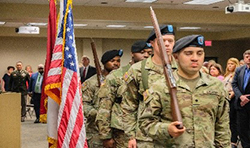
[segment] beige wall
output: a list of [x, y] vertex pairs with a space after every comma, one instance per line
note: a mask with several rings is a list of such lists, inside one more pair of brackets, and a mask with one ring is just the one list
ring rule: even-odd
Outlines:
[[[46, 52], [46, 44], [47, 38], [21, 37], [0, 37], [0, 53], [1, 57], [0, 68], [0, 76], [2, 77], [6, 70], [7, 66], [11, 65], [15, 66], [16, 61], [22, 60], [24, 66], [29, 64], [33, 67], [33, 71], [37, 71], [37, 64], [45, 62]], [[226, 62], [228, 58], [233, 57], [240, 59], [242, 58], [242, 54], [245, 50], [249, 48], [249, 39], [245, 39], [241, 40], [233, 40], [213, 41], [213, 47], [205, 47], [206, 57], [218, 57], [218, 62], [224, 67], [226, 66]], [[137, 40], [131, 39], [108, 39], [94, 39], [96, 46], [99, 58], [101, 61], [101, 55], [106, 51], [112, 49], [124, 49], [124, 54], [122, 58], [122, 65], [126, 65], [130, 59], [130, 51], [131, 45]], [[81, 56], [85, 54], [90, 57], [91, 61], [91, 65], [94, 65], [92, 53], [90, 43], [90, 39], [81, 38], [77, 38], [76, 41], [78, 60], [80, 63]]]
[[[16, 62], [20, 60], [21, 61], [22, 61], [24, 66], [23, 68], [27, 65], [31, 65], [35, 73], [37, 70], [37, 65], [45, 62], [46, 54], [47, 39], [45, 38], [18, 37], [0, 37], [0, 53], [1, 57], [0, 68], [0, 76], [1, 78], [6, 71], [7, 66], [11, 65], [15, 66]], [[106, 51], [112, 49], [124, 49], [124, 54], [122, 58], [122, 65], [125, 65], [130, 59], [130, 48], [133, 43], [136, 40], [128, 39], [130, 40], [114, 39], [94, 39], [96, 46], [99, 58], [100, 61], [101, 59], [101, 55]], [[91, 61], [91, 65], [94, 65], [92, 52], [90, 43], [90, 39], [83, 39], [79, 38], [77, 39], [76, 40], [76, 45], [77, 49], [78, 61], [81, 62], [80, 60], [81, 58], [84, 54], [90, 57]]]

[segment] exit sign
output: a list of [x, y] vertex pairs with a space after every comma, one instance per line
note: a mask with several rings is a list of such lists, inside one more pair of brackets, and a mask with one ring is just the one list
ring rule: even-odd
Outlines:
[[212, 46], [212, 41], [205, 41], [205, 46]]

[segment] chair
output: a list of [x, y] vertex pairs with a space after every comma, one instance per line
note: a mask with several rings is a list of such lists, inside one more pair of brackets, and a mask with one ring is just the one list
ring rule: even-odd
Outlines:
[[[30, 103], [31, 99], [31, 97], [30, 96], [27, 96], [27, 100], [26, 109], [26, 113], [27, 115], [27, 112], [32, 120], [32, 116], [34, 112], [34, 104], [32, 104]], [[27, 116], [26, 115], [26, 117], [27, 117]]]

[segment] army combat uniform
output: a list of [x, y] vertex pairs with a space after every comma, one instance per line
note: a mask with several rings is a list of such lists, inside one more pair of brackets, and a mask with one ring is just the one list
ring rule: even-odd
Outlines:
[[10, 76], [9, 86], [9, 90], [11, 90], [13, 92], [17, 92], [21, 93], [21, 107], [22, 105], [21, 112], [21, 116], [23, 119], [26, 115], [26, 105], [27, 91], [28, 93], [26, 82], [28, 82], [28, 84], [30, 80], [30, 76], [27, 71], [23, 70], [17, 71], [19, 70], [16, 70], [12, 72]]
[[169, 148], [173, 147], [182, 148], [208, 148], [217, 147], [230, 148], [230, 137], [228, 107], [228, 103], [226, 99], [227, 93], [224, 89], [223, 84], [216, 78], [200, 72], [200, 77], [198, 80], [196, 85], [192, 91], [183, 78], [178, 77], [177, 71], [173, 72], [177, 82], [177, 97], [181, 113], [183, 120], [183, 124], [186, 128], [186, 130], [183, 134], [176, 138], [171, 137], [168, 132], [168, 126], [172, 121], [170, 99], [170, 95], [164, 76], [153, 84], [150, 87], [144, 96], [144, 100], [145, 108], [139, 116], [139, 128], [150, 137], [154, 139], [154, 144], [156, 148]]
[[[152, 61], [152, 57], [149, 57], [148, 59], [138, 62], [132, 65], [128, 72], [124, 74], [124, 79], [126, 83], [127, 87], [127, 91], [128, 92], [124, 93], [124, 98], [121, 104], [122, 109], [124, 113], [124, 119], [123, 117], [124, 126], [125, 132], [127, 136], [131, 139], [136, 138], [137, 142], [137, 146], [140, 148], [152, 148], [153, 146], [153, 142], [152, 144], [153, 139], [143, 134], [139, 128], [137, 126], [137, 116], [141, 114], [142, 109], [144, 108], [143, 97], [142, 97], [144, 93], [147, 89], [146, 85], [150, 86], [154, 81], [160, 78], [163, 74], [163, 70], [162, 66], [155, 65]], [[176, 69], [177, 67], [176, 61], [172, 60], [172, 69]], [[173, 56], [172, 59], [174, 59]], [[144, 67], [146, 68], [141, 68]]]
[[128, 65], [120, 68], [111, 72], [106, 78], [104, 85], [100, 88], [98, 95], [98, 98], [100, 98], [100, 106], [98, 112], [97, 119], [96, 117], [96, 122], [99, 128], [99, 131], [101, 136], [100, 138], [104, 140], [113, 138], [116, 144], [116, 148], [127, 148], [127, 142], [129, 142], [125, 139], [124, 130], [122, 119], [123, 115], [120, 105], [122, 101], [122, 93], [124, 93], [124, 90], [122, 86], [124, 73], [129, 69], [130, 65], [129, 63]]
[[83, 103], [83, 107], [84, 115], [87, 120], [86, 125], [86, 132], [87, 140], [89, 148], [98, 148], [103, 146], [103, 144], [100, 138], [97, 126], [95, 123], [96, 115], [97, 115], [97, 111], [99, 107], [99, 100], [97, 96], [99, 89], [98, 83], [97, 80], [97, 76], [96, 74], [90, 78], [83, 83], [82, 89]]

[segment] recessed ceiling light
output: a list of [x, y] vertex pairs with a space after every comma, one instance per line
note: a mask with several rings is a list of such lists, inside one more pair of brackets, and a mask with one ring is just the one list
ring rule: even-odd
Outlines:
[[148, 3], [152, 3], [158, 0], [127, 0], [124, 2], [137, 2]]
[[151, 26], [144, 26], [144, 28], [149, 29], [153, 29], [155, 27]]
[[194, 0], [186, 2], [183, 4], [196, 5], [208, 5], [219, 2], [223, 1], [225, 0]]
[[75, 27], [83, 27], [89, 25], [87, 24], [74, 24]]
[[1, 22], [0, 20], [0, 25], [4, 25], [5, 23], [6, 22]]
[[123, 28], [127, 26], [125, 25], [108, 25], [105, 27], [114, 28]]
[[46, 26], [48, 24], [46, 23], [27, 23], [27, 25], [36, 26]]
[[201, 29], [201, 27], [179, 27], [180, 30], [196, 30]]

